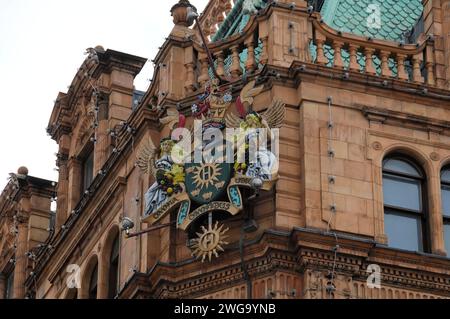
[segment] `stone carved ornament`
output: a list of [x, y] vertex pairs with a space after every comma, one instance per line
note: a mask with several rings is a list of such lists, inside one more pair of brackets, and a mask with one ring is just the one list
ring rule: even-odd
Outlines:
[[[206, 86], [205, 92], [198, 97], [198, 102], [191, 107], [193, 117], [202, 121], [202, 135], [213, 129], [225, 130], [227, 128], [241, 129], [236, 133], [244, 136], [235, 136], [238, 142], [245, 143], [246, 154], [244, 163], [240, 163], [236, 155], [239, 146], [234, 145], [235, 163], [212, 162], [176, 164], [171, 155], [179, 140], [171, 139], [177, 134], [162, 139], [158, 148], [150, 138], [138, 154], [136, 165], [143, 173], [152, 175], [156, 180], [145, 194], [145, 210], [142, 220], [151, 225], [157, 222], [171, 211], [178, 208], [177, 228], [187, 230], [193, 221], [206, 214], [210, 215], [219, 210], [235, 215], [243, 210], [243, 202], [239, 187], [251, 187], [251, 180], [259, 179], [263, 190], [271, 190], [277, 178], [278, 160], [264, 145], [257, 150], [256, 162], [248, 162], [248, 145], [251, 135], [266, 134], [269, 141], [272, 137], [272, 129], [281, 127], [285, 117], [285, 103], [275, 99], [264, 113], [260, 114], [252, 109], [254, 99], [263, 91], [263, 86], [255, 87], [256, 82], [252, 81], [245, 85], [236, 101], [236, 115], [230, 108], [232, 102], [231, 87], [219, 87], [218, 80], [212, 79]], [[212, 256], [218, 257], [218, 252], [224, 250], [227, 229], [217, 223], [214, 227], [211, 216], [207, 225], [196, 232], [198, 238], [193, 240], [193, 255], [198, 258], [211, 260]], [[172, 131], [186, 126], [186, 118], [175, 109], [169, 108], [166, 116], [159, 121]], [[216, 201], [228, 194], [229, 202]], [[195, 202], [199, 207], [191, 211], [191, 202]], [[213, 141], [202, 141], [204, 147]], [[254, 129], [267, 129], [258, 131]]]

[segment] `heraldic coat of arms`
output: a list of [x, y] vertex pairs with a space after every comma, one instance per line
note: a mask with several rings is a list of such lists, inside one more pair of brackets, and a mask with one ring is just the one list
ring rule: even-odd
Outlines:
[[138, 152], [137, 165], [143, 173], [152, 175], [155, 181], [145, 194], [145, 210], [141, 221], [152, 225], [158, 223], [162, 218], [173, 211], [177, 211], [176, 225], [178, 229], [186, 231], [193, 235], [191, 248], [193, 255], [203, 260], [210, 259], [225, 249], [228, 229], [216, 219], [213, 223], [215, 214], [221, 213], [220, 221], [224, 220], [223, 216], [233, 216], [239, 214], [244, 208], [245, 198], [241, 197], [243, 189], [271, 190], [277, 180], [278, 162], [276, 154], [270, 150], [267, 141], [270, 141], [272, 150], [277, 136], [274, 132], [281, 127], [285, 116], [285, 104], [275, 99], [262, 114], [253, 110], [254, 99], [263, 91], [263, 86], [255, 86], [255, 80], [246, 84], [234, 100], [231, 87], [220, 87], [218, 81], [213, 79], [206, 86], [206, 90], [191, 107], [192, 124], [188, 129], [186, 117], [176, 108], [167, 108], [165, 117], [160, 119], [161, 124], [167, 126], [171, 131], [171, 136], [162, 139], [157, 147], [150, 137], [145, 146]]

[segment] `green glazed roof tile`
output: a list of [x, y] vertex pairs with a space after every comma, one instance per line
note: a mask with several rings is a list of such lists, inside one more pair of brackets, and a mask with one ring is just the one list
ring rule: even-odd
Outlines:
[[[244, 11], [244, 4], [245, 0], [235, 0], [235, 3], [231, 11], [226, 18], [212, 39], [213, 42], [225, 39], [233, 35], [241, 32], [245, 28], [247, 24], [250, 19], [250, 14]], [[264, 8], [267, 4], [269, 0], [246, 0], [251, 2], [254, 8], [258, 10]]]
[[[339, 31], [375, 38], [396, 41], [402, 40], [405, 33], [411, 31], [421, 16], [423, 11], [422, 0], [325, 0], [321, 12], [324, 22], [333, 28]], [[245, 1], [251, 2], [255, 9], [263, 9], [270, 0], [235, 0], [235, 4], [216, 34], [212, 37], [213, 42], [225, 39], [242, 31], [250, 19], [249, 13], [244, 11]], [[332, 66], [334, 59], [334, 51], [330, 46], [324, 45], [324, 55], [328, 60], [328, 66]], [[371, 25], [369, 21], [374, 21], [375, 12], [370, 10], [370, 5], [374, 5], [380, 10], [380, 27]], [[381, 61], [377, 56], [373, 56], [373, 65], [377, 74], [381, 74]], [[347, 49], [341, 49], [345, 69], [349, 67], [350, 59]], [[356, 58], [362, 72], [365, 67], [365, 56], [359, 51]], [[247, 49], [240, 53], [241, 70], [245, 73], [245, 63], [247, 59]], [[397, 64], [391, 57], [388, 62], [394, 77], [397, 73]], [[225, 71], [228, 76], [232, 61], [230, 55], [225, 58]], [[261, 41], [255, 51], [255, 56], [258, 67], [262, 47]], [[314, 61], [317, 56], [317, 49], [312, 41], [309, 48]], [[411, 66], [405, 65], [406, 72], [411, 73]]]
[[[331, 27], [339, 31], [357, 34], [363, 36], [371, 36], [375, 38], [396, 41], [400, 41], [405, 33], [411, 31], [419, 19], [423, 11], [422, 0], [325, 0], [321, 13], [325, 22]], [[381, 24], [379, 27], [375, 24], [368, 23], [374, 20], [376, 13], [369, 9], [374, 6], [379, 9]]]

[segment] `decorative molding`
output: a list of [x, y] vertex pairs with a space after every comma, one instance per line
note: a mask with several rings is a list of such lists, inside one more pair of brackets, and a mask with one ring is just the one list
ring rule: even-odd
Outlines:
[[386, 132], [369, 129], [370, 130], [367, 130], [368, 135], [373, 136], [391, 139], [397, 141], [401, 141], [403, 142], [427, 146], [437, 148], [448, 150], [450, 150], [450, 144], [438, 142], [434, 142], [417, 138], [404, 136]]
[[383, 147], [381, 143], [377, 141], [373, 143], [372, 144], [372, 148], [377, 151], [379, 151], [383, 149]]
[[434, 152], [433, 151], [430, 155], [430, 158], [434, 161], [439, 161], [441, 157], [438, 153]]
[[[329, 247], [336, 243], [334, 237], [312, 232], [296, 230], [290, 235], [286, 234], [278, 238], [285, 243], [275, 249], [269, 241], [274, 235], [267, 233], [253, 244], [253, 248], [247, 248], [246, 256], [252, 256], [246, 263], [252, 283], [265, 276], [273, 275], [277, 272], [285, 272], [300, 276], [316, 274], [316, 278], [312, 278], [303, 297], [310, 298], [324, 298], [326, 277], [335, 269], [335, 283], [340, 295], [335, 297], [352, 298], [355, 281], [366, 282], [368, 275], [366, 269], [369, 264], [379, 264], [382, 269], [382, 281], [391, 288], [406, 291], [424, 291], [437, 298], [450, 297], [450, 275], [444, 270], [449, 268], [450, 260], [440, 257], [429, 257], [418, 256], [414, 253], [402, 252], [383, 247], [377, 247], [367, 241], [339, 236], [340, 247], [335, 260], [334, 252]], [[138, 274], [132, 277], [120, 294], [120, 298], [199, 298], [233, 287], [245, 284], [239, 258], [230, 252], [221, 256], [232, 263], [229, 267], [212, 268], [206, 273], [189, 277], [190, 273], [198, 273], [197, 261], [191, 261], [175, 264], [157, 264], [148, 274]], [[302, 238], [296, 245], [288, 248], [284, 245], [295, 238]], [[263, 255], [254, 254], [256, 250], [261, 251], [261, 246], [265, 247]], [[393, 255], [398, 256], [393, 258], [384, 258]]]
[[360, 108], [365, 117], [370, 121], [375, 121], [380, 122], [386, 124], [392, 124], [399, 125], [403, 127], [425, 131], [430, 131], [442, 134], [447, 133], [447, 135], [450, 135], [450, 121], [433, 119], [429, 117], [409, 114], [404, 112], [400, 112], [361, 105], [354, 105], [358, 108]]

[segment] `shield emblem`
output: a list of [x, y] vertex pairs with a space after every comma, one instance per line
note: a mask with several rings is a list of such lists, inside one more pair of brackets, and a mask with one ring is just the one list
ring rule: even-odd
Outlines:
[[197, 203], [203, 205], [219, 199], [227, 188], [231, 177], [232, 168], [230, 163], [189, 163], [185, 165], [186, 179], [185, 177], [185, 183], [187, 192], [190, 198]]

